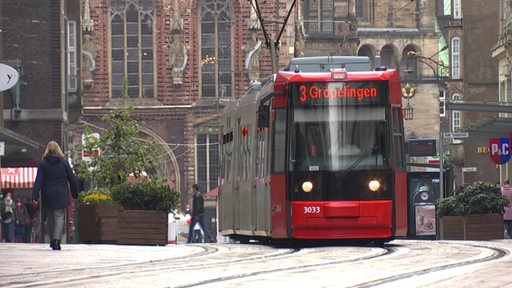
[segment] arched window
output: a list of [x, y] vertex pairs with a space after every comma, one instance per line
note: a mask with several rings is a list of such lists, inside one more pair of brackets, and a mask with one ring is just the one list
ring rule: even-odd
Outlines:
[[389, 68], [396, 69], [398, 65], [397, 64], [397, 58], [392, 47], [389, 45], [387, 45], [382, 48], [380, 53], [382, 65], [383, 65]]
[[369, 57], [370, 60], [372, 65], [372, 69], [375, 68], [375, 55], [374, 51], [371, 46], [367, 45], [363, 45], [359, 48], [357, 56], [365, 56]]
[[408, 45], [403, 51], [399, 69], [400, 75], [403, 80], [414, 80], [419, 78], [420, 72], [418, 69], [418, 60], [417, 56], [419, 53], [415, 47]]
[[453, 37], [451, 41], [451, 78], [454, 79], [459, 79], [461, 78], [460, 71], [460, 38], [458, 37]]
[[232, 96], [232, 60], [231, 53], [232, 49], [231, 44], [231, 1], [225, 0], [202, 0], [200, 13], [201, 29], [201, 94], [203, 98], [227, 98]]
[[123, 80], [125, 76], [128, 77], [128, 96], [131, 98], [153, 98], [155, 82], [154, 75], [154, 58], [153, 51], [155, 50], [153, 46], [154, 5], [153, 0], [110, 0], [111, 47], [111, 94], [112, 98], [119, 98], [123, 97]]

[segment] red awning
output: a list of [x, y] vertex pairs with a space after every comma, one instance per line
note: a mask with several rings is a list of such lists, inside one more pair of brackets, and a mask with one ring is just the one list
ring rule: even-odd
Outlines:
[[2, 188], [21, 189], [32, 189], [36, 177], [37, 171], [37, 167], [16, 167], [14, 168], [1, 168], [1, 180]]
[[216, 187], [205, 194], [205, 197], [217, 197], [218, 195], [218, 187]]

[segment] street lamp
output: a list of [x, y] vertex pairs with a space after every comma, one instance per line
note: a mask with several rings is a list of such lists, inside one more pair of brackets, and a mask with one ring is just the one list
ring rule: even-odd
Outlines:
[[402, 110], [403, 116], [405, 120], [413, 120], [413, 109], [409, 102], [408, 102], [405, 108], [402, 108]]
[[414, 96], [416, 92], [416, 88], [413, 86], [408, 82], [407, 81], [403, 87], [402, 86], [401, 93], [403, 98], [407, 99], [407, 104], [405, 108], [402, 108], [402, 116], [403, 116], [405, 120], [413, 120], [413, 108], [410, 104], [409, 100]]
[[[446, 90], [447, 87], [446, 82], [441, 80], [446, 79], [446, 75], [448, 75], [449, 67], [441, 60], [438, 61], [431, 58], [437, 55], [441, 52], [449, 48], [447, 45], [430, 57], [421, 56], [419, 52], [415, 51], [411, 51], [407, 52], [407, 55], [412, 56], [416, 58], [430, 68], [434, 74], [439, 86]], [[444, 156], [443, 137], [441, 121], [440, 119], [439, 140], [439, 180], [440, 186], [439, 192], [440, 199], [445, 197], [444, 181], [445, 183], [444, 174]]]

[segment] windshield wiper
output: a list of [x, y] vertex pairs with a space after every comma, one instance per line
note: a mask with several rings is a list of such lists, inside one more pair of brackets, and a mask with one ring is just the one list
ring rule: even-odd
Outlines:
[[[341, 177], [343, 178], [347, 174], [353, 170], [356, 166], [364, 160], [373, 155], [374, 155], [377, 157], [377, 147], [374, 147], [371, 152], [370, 154], [365, 154], [360, 157], [355, 161], [346, 169], [342, 172]], [[376, 159], [377, 162], [377, 158]]]

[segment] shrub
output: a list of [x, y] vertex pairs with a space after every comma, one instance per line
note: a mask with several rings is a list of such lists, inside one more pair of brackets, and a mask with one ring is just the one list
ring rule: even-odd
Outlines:
[[112, 198], [126, 209], [141, 210], [155, 210], [168, 212], [169, 211], [177, 206], [179, 199], [179, 192], [173, 189], [161, 181], [151, 180], [138, 183], [130, 183], [126, 182], [112, 187]]
[[479, 181], [463, 187], [454, 193], [454, 196], [448, 197], [437, 201], [437, 212], [438, 216], [464, 216], [472, 214], [503, 213], [504, 207], [509, 204], [509, 200], [501, 194], [499, 187], [491, 183]]

